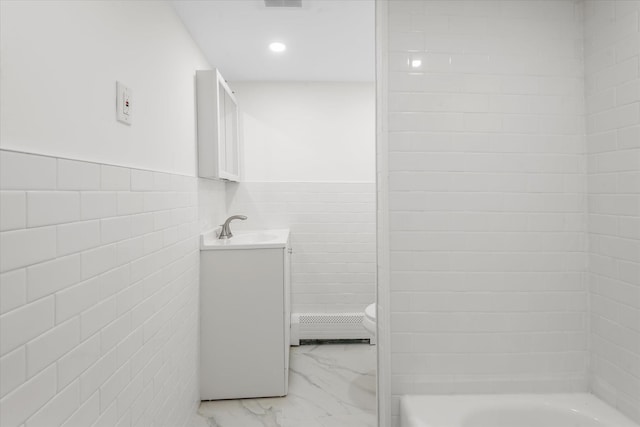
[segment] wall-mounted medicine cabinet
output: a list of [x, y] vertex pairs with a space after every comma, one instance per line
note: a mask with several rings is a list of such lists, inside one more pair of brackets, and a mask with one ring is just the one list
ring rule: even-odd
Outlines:
[[239, 166], [238, 109], [236, 100], [232, 91], [217, 69], [196, 71], [197, 103], [198, 172], [199, 176], [205, 178], [238, 181], [240, 173]]

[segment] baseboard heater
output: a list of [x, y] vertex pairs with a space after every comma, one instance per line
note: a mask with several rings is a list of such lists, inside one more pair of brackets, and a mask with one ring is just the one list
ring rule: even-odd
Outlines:
[[301, 340], [339, 340], [370, 339], [370, 344], [375, 344], [375, 337], [372, 337], [362, 324], [364, 313], [360, 312], [351, 312], [349, 313], [293, 313], [291, 317], [291, 336], [290, 341], [292, 346], [299, 346]]

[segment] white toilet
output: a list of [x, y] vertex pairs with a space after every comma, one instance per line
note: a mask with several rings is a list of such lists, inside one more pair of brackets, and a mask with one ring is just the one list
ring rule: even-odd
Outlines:
[[376, 317], [377, 311], [375, 302], [366, 307], [362, 323], [365, 329], [371, 334], [371, 338], [370, 343], [372, 344], [376, 344]]

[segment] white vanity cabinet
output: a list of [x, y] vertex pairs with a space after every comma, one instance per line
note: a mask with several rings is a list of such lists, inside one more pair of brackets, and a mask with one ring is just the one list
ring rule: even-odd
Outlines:
[[198, 176], [205, 178], [238, 181], [240, 176], [239, 156], [238, 121], [238, 109], [235, 95], [217, 69], [212, 70], [196, 70], [198, 162]]
[[[201, 242], [200, 341], [201, 345], [200, 358], [200, 400], [208, 400], [284, 396], [288, 391], [290, 312], [290, 249], [287, 230], [282, 230], [278, 242], [234, 245], [232, 237], [228, 243], [212, 241], [212, 246], [207, 245], [204, 237]], [[243, 242], [243, 236], [239, 236], [238, 241]]]

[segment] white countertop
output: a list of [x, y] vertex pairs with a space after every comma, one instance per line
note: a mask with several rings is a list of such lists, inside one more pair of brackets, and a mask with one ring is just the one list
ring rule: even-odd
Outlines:
[[219, 229], [213, 229], [201, 234], [200, 237], [200, 250], [227, 250], [250, 249], [283, 248], [287, 247], [289, 238], [289, 229], [276, 229], [264, 230], [242, 231], [234, 232], [230, 239], [218, 239], [217, 236]]

